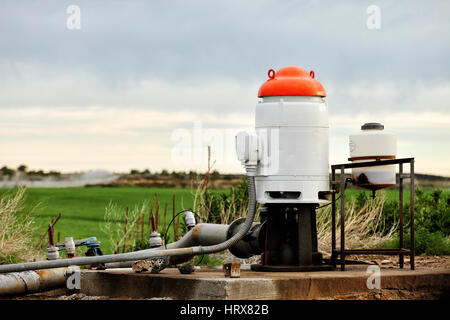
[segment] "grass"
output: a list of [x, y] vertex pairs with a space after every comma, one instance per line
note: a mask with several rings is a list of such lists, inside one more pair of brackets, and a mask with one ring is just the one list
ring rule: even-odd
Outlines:
[[[131, 212], [136, 206], [140, 206], [146, 201], [150, 203], [155, 193], [159, 193], [160, 207], [159, 232], [163, 231], [163, 223], [164, 205], [167, 204], [167, 215], [170, 221], [172, 214], [172, 197], [174, 193], [176, 197], [175, 212], [194, 207], [194, 198], [193, 191], [189, 189], [167, 188], [121, 187], [112, 188], [92, 187], [73, 187], [71, 188], [30, 188], [26, 190], [24, 198], [24, 213], [33, 211], [36, 229], [33, 234], [36, 238], [45, 231], [51, 220], [61, 212], [62, 217], [55, 226], [55, 240], [59, 231], [61, 240], [68, 236], [76, 239], [80, 239], [92, 236], [96, 236], [98, 240], [102, 242], [101, 248], [105, 254], [113, 253], [113, 245], [110, 240], [110, 235], [105, 227], [105, 211], [110, 204], [115, 204], [119, 212], [123, 212], [120, 221], [123, 225], [127, 206]], [[398, 199], [398, 189], [391, 188], [381, 191], [387, 201]], [[361, 191], [360, 189], [347, 189], [346, 194], [347, 200], [355, 199]], [[404, 198], [405, 206], [409, 201], [409, 192], [407, 188], [404, 192]], [[12, 190], [3, 188], [0, 191], [0, 195]], [[445, 194], [450, 194], [450, 189], [444, 189]]]

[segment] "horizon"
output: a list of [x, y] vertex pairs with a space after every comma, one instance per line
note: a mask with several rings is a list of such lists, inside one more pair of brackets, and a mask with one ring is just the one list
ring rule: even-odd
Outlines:
[[[203, 175], [207, 173], [207, 169], [203, 171], [189, 170], [169, 170], [166, 168], [159, 170], [153, 171], [148, 168], [144, 168], [140, 169], [136, 168], [131, 168], [126, 171], [112, 171], [99, 168], [97, 169], [90, 169], [82, 171], [70, 171], [48, 170], [48, 171], [38, 168], [29, 168], [27, 165], [27, 170], [23, 172], [28, 174], [35, 173], [42, 170], [44, 174], [50, 175], [54, 174], [69, 175], [79, 175], [87, 173], [104, 172], [102, 173], [121, 175], [144, 174], [148, 174], [152, 175], [159, 174], [159, 175], [163, 174], [163, 171], [167, 171], [167, 175], [180, 174], [185, 174], [187, 175], [192, 172], [198, 175]], [[217, 172], [221, 175], [246, 175], [242, 172], [222, 172], [216, 169], [212, 168], [210, 172]], [[431, 174], [420, 172], [415, 172], [415, 175], [433, 176], [436, 177], [450, 179], [450, 176]], [[0, 165], [0, 169], [4, 167], [15, 170], [16, 175], [18, 171], [17, 168], [11, 168], [5, 165]], [[132, 173], [132, 171], [137, 171], [136, 173]], [[328, 173], [331, 174], [331, 169]]]

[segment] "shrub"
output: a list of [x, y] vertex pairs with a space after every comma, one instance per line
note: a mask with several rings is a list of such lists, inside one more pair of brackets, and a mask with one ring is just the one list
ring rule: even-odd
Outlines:
[[[415, 192], [415, 254], [421, 254], [444, 255], [450, 254], [450, 195], [445, 193], [440, 189], [434, 189], [427, 191], [417, 188]], [[405, 214], [404, 237], [404, 248], [410, 248], [410, 215], [408, 214], [410, 209], [410, 204], [406, 203], [404, 210]], [[400, 242], [398, 232], [393, 240], [386, 243], [384, 247], [398, 248]], [[398, 212], [398, 202], [391, 201], [389, 211], [385, 213], [385, 216], [392, 215]]]
[[[415, 231], [415, 253], [418, 254], [443, 255], [447, 255], [450, 254], [450, 238], [443, 235], [443, 233], [439, 231], [433, 233], [429, 231], [422, 227], [418, 227]], [[386, 242], [383, 247], [390, 248], [398, 248], [400, 244], [399, 234], [397, 234], [394, 240]], [[411, 248], [410, 235], [410, 231], [404, 233], [404, 247], [407, 249]]]
[[450, 236], [450, 195], [445, 195], [441, 189], [434, 189], [429, 192], [426, 192], [418, 188], [415, 193], [416, 197], [415, 206], [415, 224], [432, 233], [439, 231], [445, 236]]

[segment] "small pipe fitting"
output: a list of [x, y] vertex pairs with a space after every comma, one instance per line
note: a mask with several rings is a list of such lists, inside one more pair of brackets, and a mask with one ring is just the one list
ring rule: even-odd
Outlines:
[[59, 259], [59, 249], [55, 246], [50, 246], [48, 247], [47, 248], [47, 260], [55, 260]]
[[193, 212], [189, 210], [185, 211], [185, 224], [188, 231], [192, 229], [196, 224], [196, 222], [195, 217]]
[[156, 232], [158, 231], [153, 231], [150, 235], [149, 240], [149, 244], [150, 248], [154, 248], [159, 247], [163, 245], [163, 241], [161, 237], [160, 233]]
[[75, 256], [75, 243], [72, 237], [66, 237], [65, 240], [65, 246], [67, 254], [68, 257], [71, 258]]

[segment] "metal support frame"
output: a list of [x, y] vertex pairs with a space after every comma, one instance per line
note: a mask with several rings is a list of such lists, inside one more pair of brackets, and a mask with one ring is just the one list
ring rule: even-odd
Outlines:
[[[332, 195], [332, 244], [331, 261], [336, 267], [337, 257], [340, 256], [341, 271], [345, 271], [345, 255], [352, 255], [370, 254], [379, 255], [398, 255], [400, 268], [404, 267], [404, 255], [410, 255], [410, 266], [411, 270], [415, 269], [414, 217], [414, 158], [401, 158], [403, 159], [373, 161], [354, 163], [331, 165], [332, 172], [331, 172], [333, 188], [334, 190], [336, 185], [340, 185], [340, 206], [341, 210], [340, 219], [340, 247], [338, 251], [336, 248], [336, 197], [334, 192]], [[388, 165], [399, 164], [399, 212], [400, 218], [399, 222], [400, 234], [400, 241], [398, 249], [345, 249], [345, 169]], [[403, 227], [404, 223], [403, 200], [403, 181], [406, 177], [410, 179], [410, 235], [411, 249], [404, 249], [404, 240]], [[410, 163], [410, 174], [403, 174], [403, 164]], [[336, 170], [340, 170], [340, 179], [336, 182]]]

